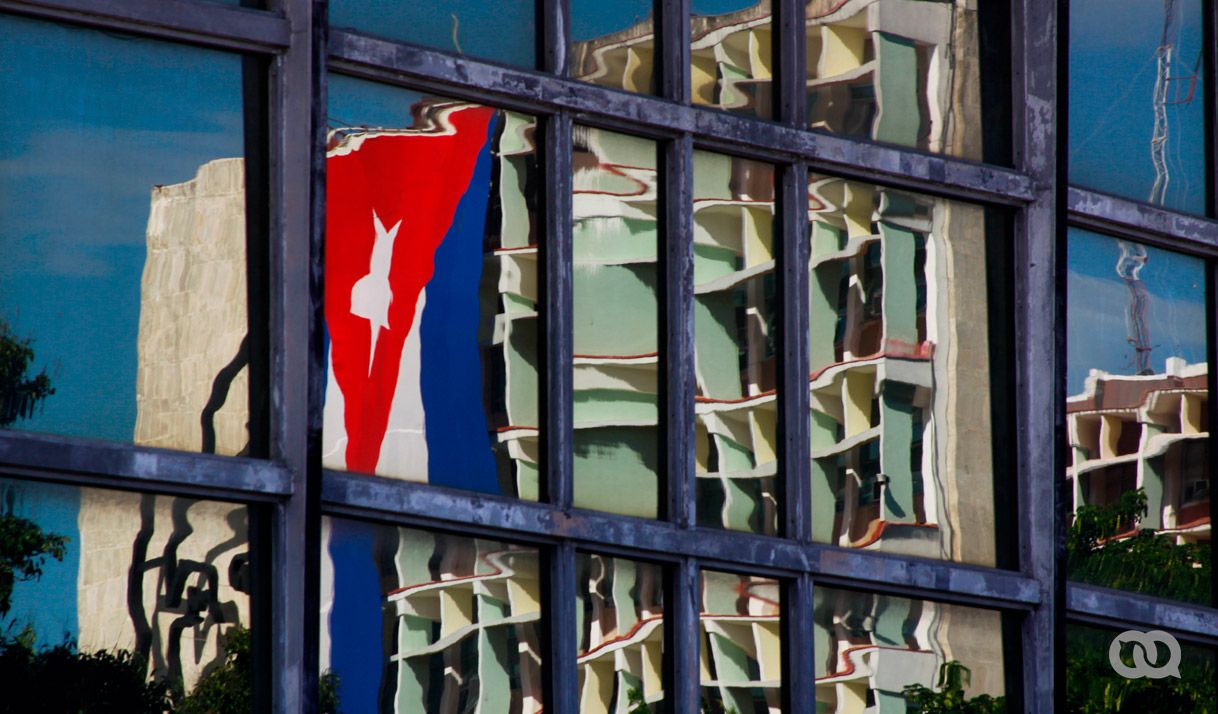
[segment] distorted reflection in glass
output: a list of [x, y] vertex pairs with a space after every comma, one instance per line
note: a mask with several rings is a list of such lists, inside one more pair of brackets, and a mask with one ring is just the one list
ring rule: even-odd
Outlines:
[[327, 467], [531, 499], [538, 498], [538, 234], [536, 202], [540, 193], [533, 117], [334, 75], [329, 86], [330, 131], [327, 162], [326, 301], [328, 376], [324, 410], [323, 463]]
[[850, 3], [832, 0], [809, 0], [806, 4], [807, 111], [810, 127], [852, 137], [865, 138], [978, 160], [1001, 161], [982, 145], [989, 139], [1003, 145], [1008, 117], [1002, 113], [1007, 103], [998, 93], [1005, 84], [1002, 71], [983, 66], [981, 37], [996, 43], [994, 33], [983, 32], [982, 21], [1009, 23], [998, 4], [965, 0], [910, 2], [903, 0], [864, 0]]
[[382, 2], [378, 0], [335, 0], [329, 4], [329, 18], [331, 25], [434, 48], [442, 51], [532, 69], [537, 65], [537, 9], [535, 0], [497, 0], [492, 5], [480, 0], [430, 0], [426, 2]]
[[598, 0], [570, 0], [571, 30], [573, 40], [572, 75], [577, 79], [609, 87], [647, 94], [655, 93], [656, 73], [655, 69], [654, 0], [615, 0], [609, 3]]
[[770, 714], [781, 711], [781, 702], [780, 585], [778, 580], [707, 570], [701, 572], [702, 589], [700, 669], [701, 673], [701, 711], [705, 714]]
[[814, 643], [817, 712], [832, 714], [867, 711], [882, 712], [943, 711], [931, 703], [958, 702], [950, 711], [1004, 712], [1005, 673], [1002, 617], [999, 612], [921, 600], [818, 587], [814, 589]]
[[1069, 178], [1071, 183], [1180, 210], [1202, 213], [1206, 211], [1205, 113], [1207, 104], [1203, 32], [1205, 13], [1202, 0], [1170, 0], [1166, 2], [1144, 2], [1140, 0], [1073, 0], [1069, 5]]
[[[1065, 711], [1071, 714], [1088, 714], [1092, 712], [1154, 712], [1187, 714], [1213, 712], [1218, 696], [1215, 685], [1215, 650], [1179, 642], [1178, 675], [1127, 677], [1117, 672], [1110, 658], [1110, 649], [1122, 631], [1070, 623], [1066, 628], [1065, 685]], [[1139, 659], [1158, 668], [1168, 665], [1173, 660], [1167, 644], [1162, 641], [1154, 642], [1154, 652], [1144, 650], [1140, 644], [1124, 639], [1117, 649], [1122, 666], [1133, 668], [1140, 664]]]
[[486, 714], [537, 714], [542, 711], [541, 602], [537, 550], [488, 540], [330, 518], [323, 519], [321, 646], [321, 669], [337, 675], [341, 711], [388, 711], [448, 714], [476, 711]]
[[989, 565], [997, 562], [992, 392], [1005, 389], [1004, 368], [992, 360], [992, 341], [1001, 338], [1001, 320], [991, 320], [990, 304], [1002, 290], [1001, 234], [987, 241], [990, 223], [983, 208], [853, 181], [813, 175], [808, 186], [811, 246], [809, 323], [813, 529], [816, 542]]
[[644, 517], [656, 517], [658, 507], [658, 456], [659, 292], [656, 173], [657, 147], [652, 141], [577, 125], [574, 132], [573, 176], [574, 434], [574, 500], [575, 506]]
[[695, 303], [696, 451], [698, 518], [700, 524], [770, 534], [777, 533], [777, 446], [778, 306], [774, 230], [775, 223], [774, 170], [770, 164], [702, 151], [694, 152], [693, 206]]
[[[22, 38], [0, 44], [0, 128], [8, 138], [0, 148], [0, 340], [2, 352], [21, 355], [7, 385], [0, 385], [0, 427], [193, 451], [235, 454], [246, 452], [249, 440], [246, 196], [242, 56], [0, 15], [0, 36]], [[183, 76], [192, 78], [191, 92], [180, 91]]]
[[772, 77], [773, 73], [772, 16], [770, 0], [691, 0], [691, 95], [694, 105], [707, 105], [762, 118], [771, 118], [773, 111]]
[[577, 656], [579, 711], [588, 714], [647, 711], [657, 714], [664, 711], [663, 652], [663, 572], [661, 566], [620, 558], [577, 552], [576, 569], [576, 631], [580, 639]]
[[1206, 283], [1204, 260], [1072, 228], [1069, 234], [1067, 273], [1067, 425], [1071, 455], [1067, 473], [1074, 515], [1067, 543], [1067, 574], [1073, 580], [1204, 604], [1211, 604], [1211, 530], [1209, 491]]
[[[45, 677], [71, 686], [39, 689], [29, 711], [91, 711], [100, 702], [135, 702], [169, 709], [168, 695], [176, 691], [201, 712], [217, 705], [214, 689], [221, 680], [234, 696], [250, 693], [250, 596], [253, 576], [248, 530], [249, 513], [246, 506], [176, 497], [0, 479], [0, 527], [4, 550], [0, 568], [0, 681], [14, 683], [34, 673], [30, 658], [46, 670]], [[117, 678], [103, 683], [89, 678], [107, 670]], [[130, 670], [133, 679], [117, 679], [118, 671]], [[120, 668], [107, 656], [131, 663]], [[22, 696], [11, 690], [6, 697]]]

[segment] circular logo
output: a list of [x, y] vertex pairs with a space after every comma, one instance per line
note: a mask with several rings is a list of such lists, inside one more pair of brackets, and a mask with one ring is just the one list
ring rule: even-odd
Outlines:
[[[1115, 672], [1128, 679], [1137, 679], [1142, 678], [1161, 679], [1169, 676], [1180, 678], [1179, 667], [1181, 652], [1179, 642], [1170, 634], [1161, 630], [1144, 631], [1130, 630], [1120, 633], [1112, 642], [1109, 649], [1109, 661]], [[1131, 643], [1130, 654], [1134, 666], [1127, 665], [1121, 658], [1123, 643]], [[1159, 665], [1160, 655], [1159, 643], [1165, 644], [1168, 652], [1167, 661]]]

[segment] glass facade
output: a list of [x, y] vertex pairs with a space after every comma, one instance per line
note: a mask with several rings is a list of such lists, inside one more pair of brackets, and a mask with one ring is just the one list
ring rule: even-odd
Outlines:
[[530, 714], [807, 714], [811, 713], [1213, 711], [1217, 635], [1211, 529], [1215, 250], [1215, 4], [1023, 0], [539, 0], [376, 3], [365, 0], [0, 0], [0, 409], [0, 678], [16, 711]]

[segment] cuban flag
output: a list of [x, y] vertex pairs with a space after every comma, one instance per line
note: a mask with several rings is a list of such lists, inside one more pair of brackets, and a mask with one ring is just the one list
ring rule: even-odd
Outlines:
[[323, 461], [325, 467], [499, 493], [482, 392], [483, 371], [477, 331], [482, 317], [478, 299], [493, 164], [492, 149], [496, 118], [494, 109], [451, 101], [416, 106], [416, 128], [398, 130], [341, 130], [333, 134], [327, 158], [327, 210], [325, 260], [325, 311], [328, 345], [328, 380], [324, 406]]

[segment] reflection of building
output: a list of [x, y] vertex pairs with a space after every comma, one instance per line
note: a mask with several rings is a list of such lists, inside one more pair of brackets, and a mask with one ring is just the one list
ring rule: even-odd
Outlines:
[[1208, 457], [1207, 376], [1205, 363], [1187, 364], [1182, 358], [1167, 358], [1165, 373], [1131, 376], [1113, 375], [1092, 369], [1082, 393], [1068, 398], [1066, 412], [1072, 459], [1068, 474], [1071, 483], [1075, 510], [1084, 505], [1110, 505], [1116, 503], [1122, 494], [1141, 487], [1147, 495], [1148, 511], [1140, 526], [1154, 529], [1180, 543], [1207, 542], [1211, 536]]
[[[806, 84], [809, 126], [844, 135], [867, 138], [977, 159], [981, 158], [980, 123], [978, 7], [975, 0], [932, 2], [917, 0], [809, 0], [806, 5]], [[749, 8], [721, 15], [693, 16], [691, 30], [691, 89], [693, 102], [768, 117], [772, 100], [772, 20], [770, 2], [760, 2]], [[635, 26], [576, 45], [575, 77], [602, 85], [645, 92], [654, 73], [654, 40], [651, 19]]]
[[940, 667], [949, 661], [965, 662], [972, 672], [966, 685], [968, 699], [980, 694], [1001, 695], [1004, 690], [1002, 642], [995, 634], [1001, 630], [1000, 616], [995, 612], [891, 596], [865, 594], [824, 588], [819, 591], [814, 612], [814, 645], [816, 656], [816, 710], [847, 714], [905, 714], [909, 709], [902, 689], [915, 684], [935, 690], [940, 684]]
[[810, 328], [814, 536], [822, 542], [985, 564], [994, 563], [993, 539], [974, 535], [992, 532], [994, 515], [989, 393], [990, 373], [987, 356], [989, 320], [982, 297], [987, 292], [983, 210], [978, 208], [838, 179], [817, 179], [811, 184]]
[[704, 711], [713, 714], [732, 712], [739, 714], [778, 714], [781, 710], [781, 695], [780, 587], [777, 581], [766, 578], [703, 570], [702, 575], [702, 595], [700, 665], [701, 693]]

